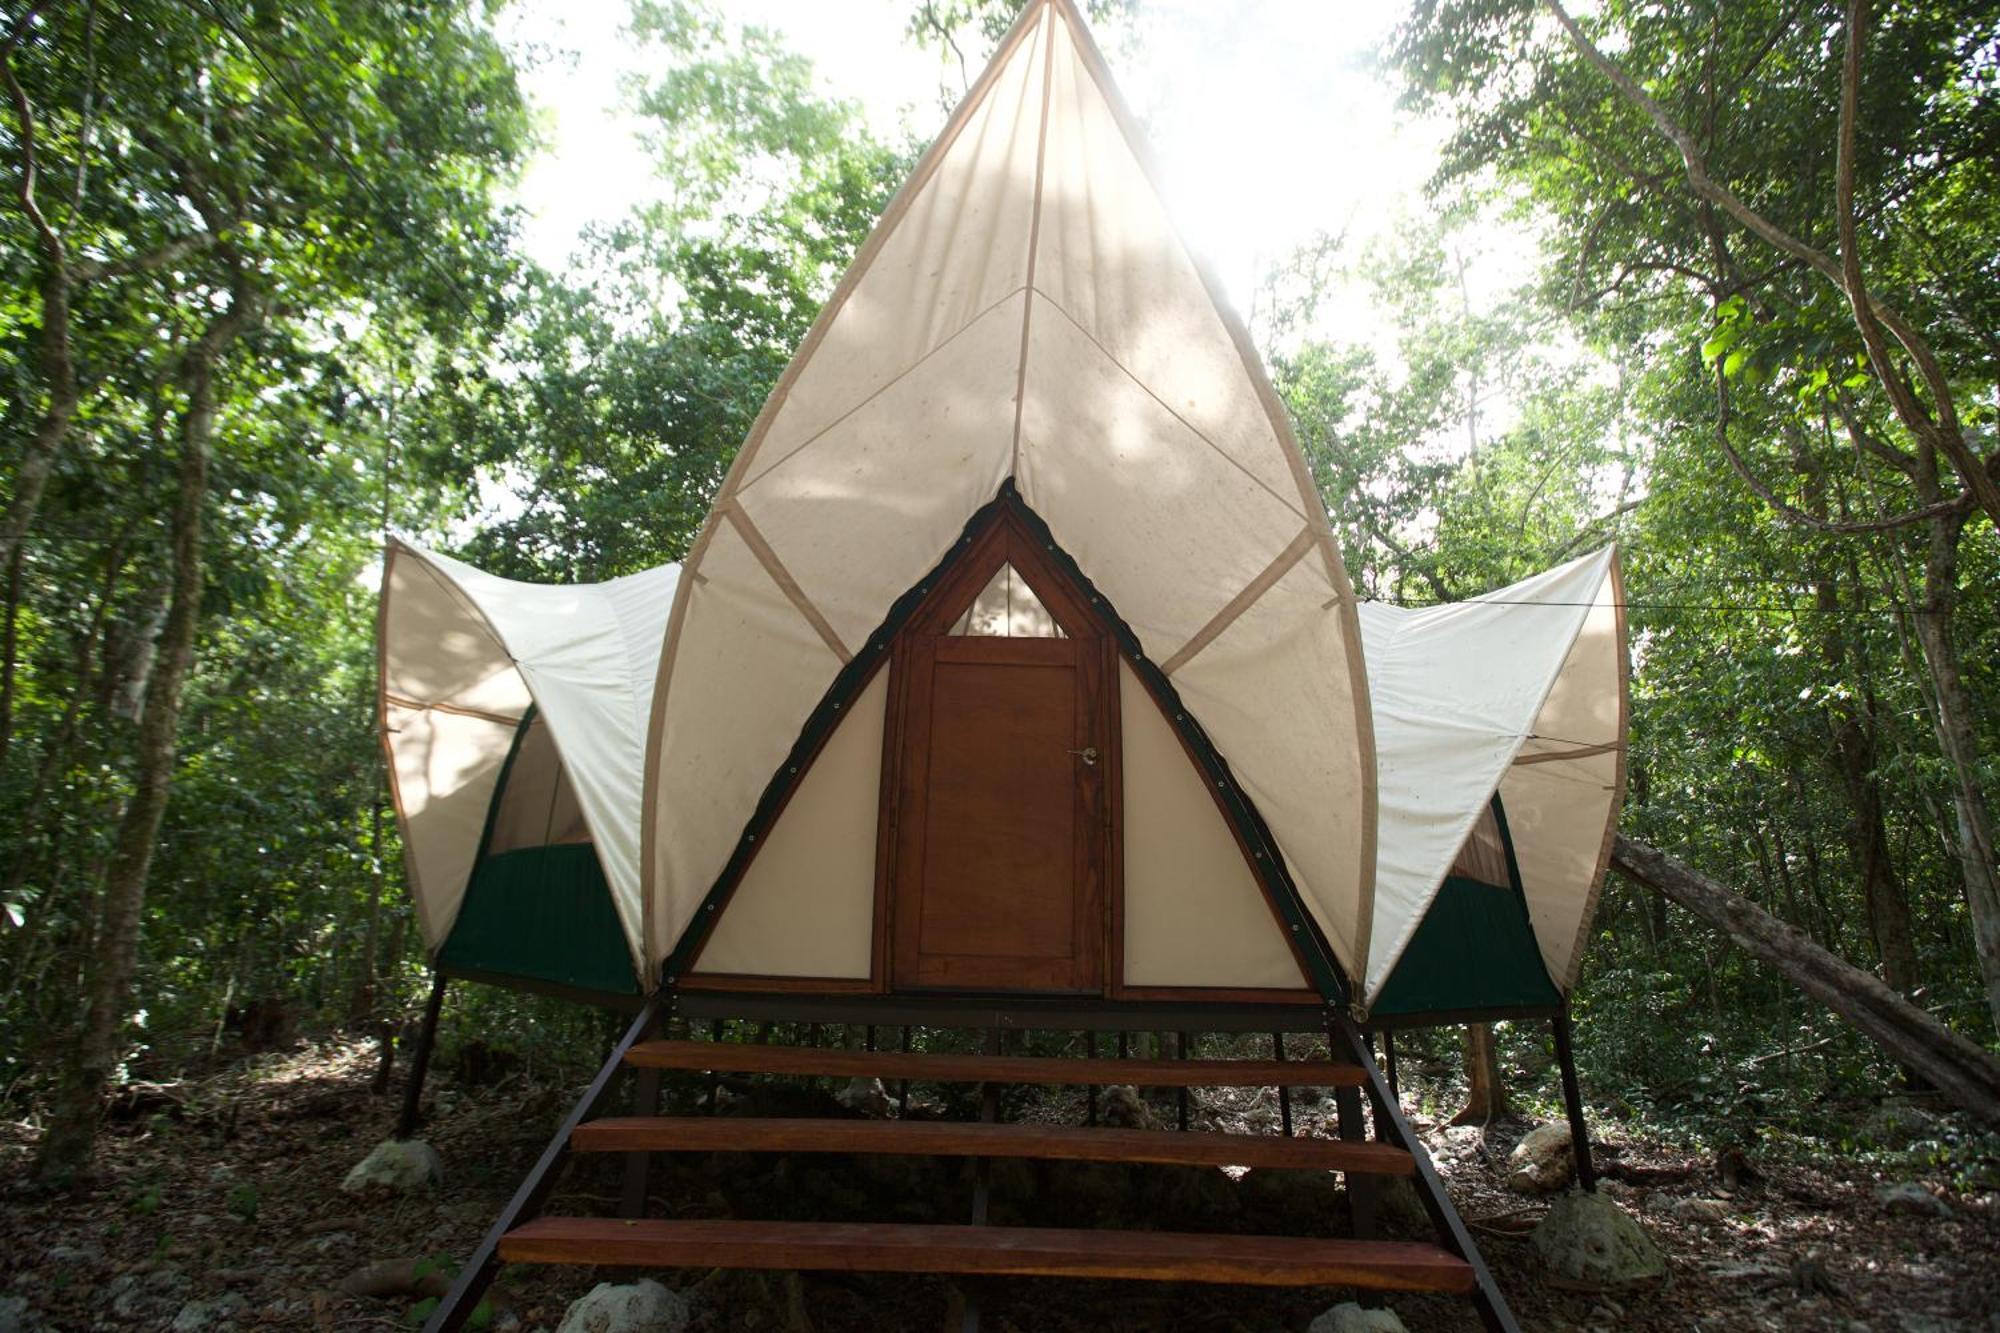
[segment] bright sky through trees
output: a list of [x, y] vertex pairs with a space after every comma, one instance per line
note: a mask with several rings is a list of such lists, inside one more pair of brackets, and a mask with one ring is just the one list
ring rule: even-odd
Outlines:
[[[1210, 258], [1240, 312], [1248, 313], [1260, 271], [1320, 232], [1345, 232], [1356, 242], [1394, 224], [1399, 208], [1424, 181], [1435, 161], [1434, 136], [1399, 117], [1388, 81], [1373, 69], [1370, 53], [1400, 14], [1400, 5], [1334, 0], [1146, 0], [1131, 31], [1108, 29], [1097, 34], [1129, 100], [1149, 129], [1177, 218], [1193, 244]], [[507, 20], [509, 37], [532, 63], [526, 89], [547, 120], [548, 146], [522, 181], [521, 201], [531, 215], [525, 242], [536, 259], [557, 266], [570, 254], [583, 227], [616, 218], [656, 189], [630, 117], [619, 111], [621, 83], [634, 67], [625, 0], [529, 0]], [[729, 20], [773, 29], [813, 62], [831, 93], [861, 102], [877, 132], [894, 141], [905, 128], [927, 142], [945, 119], [938, 97], [941, 80], [956, 94], [962, 86], [956, 57], [918, 49], [905, 35], [911, 0], [716, 0]], [[967, 49], [967, 75], [977, 76], [979, 52]]]

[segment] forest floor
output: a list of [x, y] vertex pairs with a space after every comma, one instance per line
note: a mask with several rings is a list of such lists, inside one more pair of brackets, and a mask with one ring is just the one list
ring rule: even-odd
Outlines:
[[[25, 1124], [0, 1124], [0, 1330], [407, 1328], [420, 1320], [415, 1292], [377, 1299], [336, 1294], [342, 1280], [377, 1260], [415, 1261], [417, 1282], [468, 1254], [535, 1156], [577, 1089], [518, 1071], [472, 1084], [437, 1073], [426, 1137], [445, 1160], [445, 1186], [436, 1194], [364, 1203], [340, 1191], [342, 1178], [392, 1124], [395, 1098], [369, 1094], [377, 1055], [371, 1042], [327, 1041], [250, 1059], [208, 1078], [132, 1091], [104, 1138], [98, 1172], [79, 1193], [43, 1198], [24, 1189], [35, 1133]], [[1614, 1294], [1561, 1291], [1544, 1282], [1525, 1232], [1548, 1204], [1507, 1190], [1498, 1169], [1524, 1125], [1455, 1128], [1417, 1121], [1526, 1330], [1840, 1330], [1845, 1333], [1950, 1333], [2000, 1329], [2000, 1197], [1955, 1194], [1944, 1177], [1829, 1160], [1749, 1160], [1726, 1190], [1713, 1159], [1640, 1138], [1606, 1142], [1612, 1194], [1641, 1220], [1671, 1261], [1671, 1278], [1655, 1290]], [[966, 1285], [984, 1305], [988, 1330], [1281, 1330], [1302, 1333], [1316, 1312], [1347, 1296], [1339, 1291], [1265, 1291], [1046, 1280]], [[675, 1273], [663, 1276], [692, 1300], [697, 1330], [764, 1329], [787, 1333], [938, 1328], [959, 1294], [936, 1278]], [[846, 1181], [827, 1168], [782, 1163], [761, 1176], [740, 1156], [654, 1171], [654, 1210], [716, 1214], [750, 1201], [812, 1217], [938, 1190], [963, 1202], [963, 1179], [905, 1175]], [[1104, 1176], [1058, 1178], [995, 1168], [995, 1221], [1005, 1221], [1010, 1196], [1115, 1222], [1236, 1207], [1295, 1222], [1298, 1211], [1333, 1213], [1316, 1180], [1300, 1193], [1215, 1172], [1189, 1173], [1181, 1191], [1124, 1193]], [[508, 1269], [494, 1328], [554, 1329], [569, 1302], [614, 1272]], [[1275, 1115], [1272, 1095], [1245, 1093], [1198, 1102], [1198, 1126], [1268, 1129]], [[616, 1202], [615, 1163], [568, 1175], [549, 1211], [605, 1212]], [[1476, 1328], [1468, 1307], [1454, 1299], [1397, 1297], [1389, 1301], [1413, 1333]], [[1938, 1206], [1889, 1209], [1877, 1189], [1908, 1180], [1924, 1187]], [[1080, 1097], [1019, 1108], [1035, 1118], [1080, 1114]], [[1330, 1108], [1300, 1100], [1300, 1128], [1315, 1131]]]

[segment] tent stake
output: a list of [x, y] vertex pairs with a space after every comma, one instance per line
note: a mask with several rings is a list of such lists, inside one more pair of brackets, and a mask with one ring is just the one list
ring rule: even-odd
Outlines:
[[433, 1049], [443, 1001], [448, 982], [442, 969], [434, 969], [433, 987], [426, 1008], [405, 1089], [404, 1099], [394, 1134], [396, 1140], [407, 1140], [413, 1136], [419, 1122], [421, 1097]]
[[1584, 1117], [1571, 1037], [1571, 1026], [1567, 999], [1551, 1021], [1557, 1058], [1560, 1068], [1566, 1113], [1570, 1129], [1578, 1183], [1587, 1192], [1595, 1192], [1596, 1179]]

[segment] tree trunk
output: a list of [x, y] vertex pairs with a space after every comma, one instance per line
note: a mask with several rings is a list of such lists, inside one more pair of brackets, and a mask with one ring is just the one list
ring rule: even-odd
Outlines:
[[[1831, 558], [1823, 558], [1814, 574], [1815, 604], [1821, 615], [1820, 653], [1828, 680], [1826, 718], [1831, 740], [1829, 756], [1847, 803], [1845, 837], [1860, 879], [1871, 933], [1884, 977], [1892, 988], [1907, 995], [1917, 987], [1918, 977], [1907, 893], [1894, 865], [1884, 824], [1882, 788], [1876, 773], [1879, 748], [1873, 694], [1866, 665], [1842, 623], [1839, 579]], [[1791, 435], [1792, 466], [1802, 481], [1802, 501], [1807, 511], [1824, 523], [1831, 518], [1825, 469], [1798, 432]], [[1858, 571], [1850, 558], [1847, 563], [1858, 611], [1865, 609]]]
[[202, 540], [212, 438], [217, 410], [215, 379], [223, 350], [253, 319], [247, 294], [239, 290], [229, 309], [213, 321], [189, 351], [185, 366], [186, 395], [172, 528], [171, 598], [139, 725], [135, 790], [123, 813], [105, 874], [96, 932], [85, 965], [86, 1012], [63, 1077], [37, 1164], [37, 1174], [47, 1182], [65, 1181], [86, 1165], [91, 1155], [105, 1089], [124, 1053], [123, 1033], [138, 956], [139, 933], [149, 874], [178, 756], [178, 729], [184, 684], [192, 668], [204, 585]]
[[1959, 514], [1933, 521], [1926, 556], [1923, 600], [1912, 620], [1933, 686], [1933, 719], [1940, 746], [1952, 776], [1951, 797], [1963, 885], [1989, 1011], [1996, 1028], [2000, 1028], [2000, 864], [1996, 864], [1995, 838], [1979, 776], [1980, 757], [1974, 722], [1975, 710], [1963, 678], [1952, 626], [1957, 603], [1958, 547], [1966, 519]]
[[1655, 849], [1621, 834], [1615, 840], [1611, 868], [1682, 906], [1729, 937], [1734, 944], [1775, 969], [1877, 1043], [1892, 1059], [1919, 1072], [1939, 1092], [1984, 1122], [2000, 1128], [2000, 1060], [1907, 1001], [1870, 972], [1853, 967], [1722, 884]]
[[1468, 1086], [1467, 1105], [1449, 1122], [1453, 1124], [1486, 1124], [1506, 1114], [1509, 1106], [1498, 1063], [1497, 1048], [1490, 1024], [1474, 1023], [1466, 1026], [1463, 1049]]
[[59, 242], [50, 242], [39, 285], [42, 302], [38, 359], [47, 397], [35, 427], [22, 451], [4, 514], [0, 514], [0, 550], [17, 551], [32, 526], [57, 457], [81, 401], [69, 341], [71, 277]]

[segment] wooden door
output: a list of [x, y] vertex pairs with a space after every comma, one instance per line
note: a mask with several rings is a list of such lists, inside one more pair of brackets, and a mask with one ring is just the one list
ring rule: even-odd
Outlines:
[[[963, 557], [901, 637], [892, 664], [896, 724], [888, 729], [894, 791], [886, 829], [894, 988], [1097, 992], [1103, 987], [1112, 801], [1117, 751], [1112, 647], [1074, 593], [1012, 526], [1004, 523]], [[1002, 576], [1031, 599], [1036, 638], [969, 632], [967, 608]]]

